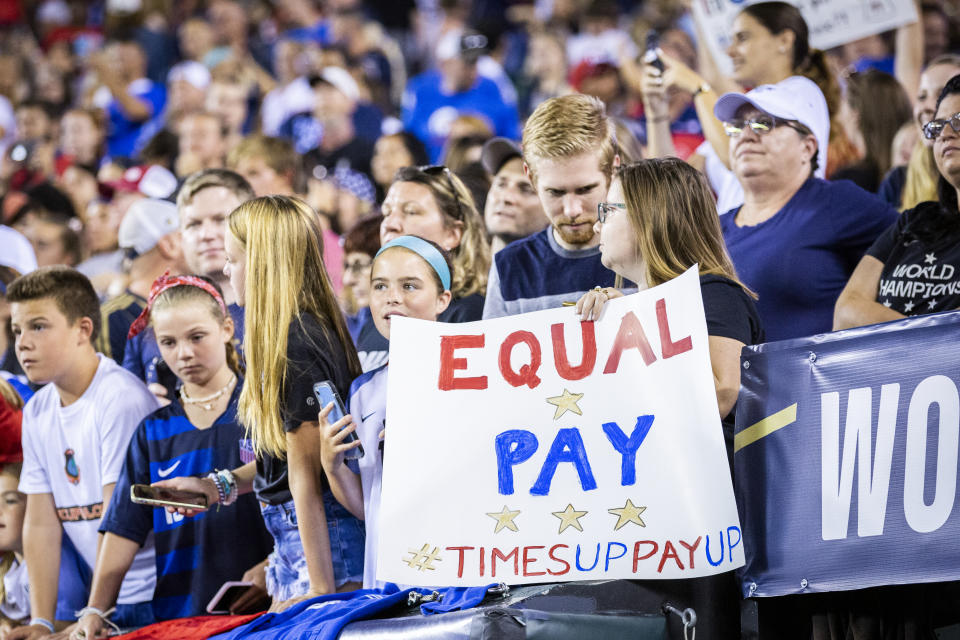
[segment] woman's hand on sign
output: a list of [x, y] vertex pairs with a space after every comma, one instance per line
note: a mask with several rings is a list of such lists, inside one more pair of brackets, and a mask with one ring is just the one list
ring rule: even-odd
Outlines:
[[611, 299], [622, 297], [623, 293], [612, 287], [602, 288], [598, 287], [587, 292], [577, 301], [575, 309], [576, 313], [580, 316], [581, 321], [593, 321], [599, 319], [600, 314], [603, 307], [606, 302]]
[[360, 446], [360, 440], [356, 439], [345, 444], [344, 439], [351, 433], [356, 432], [356, 425], [349, 413], [339, 420], [331, 424], [327, 419], [334, 406], [331, 401], [321, 410], [318, 416], [319, 428], [321, 436], [321, 462], [325, 471], [329, 472], [336, 469], [343, 461], [343, 456], [345, 452]]

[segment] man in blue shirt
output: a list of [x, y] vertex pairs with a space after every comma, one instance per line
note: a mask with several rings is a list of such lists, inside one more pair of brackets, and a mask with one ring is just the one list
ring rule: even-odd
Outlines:
[[550, 225], [541, 232], [509, 244], [495, 255], [488, 282], [483, 318], [492, 318], [558, 307], [565, 301], [575, 301], [594, 286], [614, 286], [615, 274], [602, 265], [600, 258], [600, 236], [594, 232], [598, 204], [605, 200], [615, 168], [620, 165], [612, 121], [607, 117], [603, 103], [594, 97], [576, 94], [547, 100], [537, 108], [526, 123], [522, 143], [525, 171], [534, 186]]
[[478, 74], [477, 61], [487, 48], [487, 37], [474, 32], [465, 32], [461, 35], [453, 34], [442, 39], [437, 48], [439, 69], [429, 71], [411, 79], [404, 92], [402, 117], [404, 128], [414, 133], [425, 145], [433, 161], [439, 161], [453, 120], [464, 115], [475, 115], [487, 121], [496, 135], [514, 139], [519, 138], [520, 128], [516, 106], [508, 103], [495, 82]]
[[136, 155], [147, 141], [162, 128], [162, 116], [166, 99], [166, 91], [162, 84], [154, 83], [146, 77], [146, 60], [142, 49], [134, 40], [119, 40], [109, 44], [102, 52], [91, 57], [91, 66], [102, 85], [100, 92], [94, 96], [94, 101], [102, 104], [109, 120], [107, 135], [107, 148], [109, 156], [130, 157]]

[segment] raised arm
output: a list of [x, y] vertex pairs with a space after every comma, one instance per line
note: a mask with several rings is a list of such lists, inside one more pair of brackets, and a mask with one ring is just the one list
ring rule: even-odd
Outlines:
[[900, 27], [896, 30], [895, 41], [894, 75], [904, 88], [913, 102], [918, 92], [920, 77], [922, 71], [925, 46], [922, 22], [922, 9], [919, 1], [915, 1], [918, 21]]

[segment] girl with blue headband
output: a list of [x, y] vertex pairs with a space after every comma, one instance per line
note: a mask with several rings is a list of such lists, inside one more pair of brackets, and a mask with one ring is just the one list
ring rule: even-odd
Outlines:
[[[365, 519], [366, 535], [363, 584], [364, 588], [383, 586], [375, 581], [382, 461], [382, 438], [385, 421], [387, 379], [387, 364], [359, 376], [351, 386], [349, 397], [349, 414], [331, 425], [326, 419], [333, 405], [322, 408], [318, 418], [322, 435], [321, 452], [322, 465], [335, 498], [356, 516]], [[389, 339], [391, 319], [398, 316], [434, 321], [449, 306], [452, 268], [449, 254], [434, 243], [416, 236], [399, 236], [386, 243], [379, 251], [373, 261], [371, 277], [370, 306], [373, 321], [378, 331]], [[345, 461], [343, 454], [362, 444], [364, 453], [360, 459]], [[345, 438], [355, 431], [360, 438], [349, 443]]]

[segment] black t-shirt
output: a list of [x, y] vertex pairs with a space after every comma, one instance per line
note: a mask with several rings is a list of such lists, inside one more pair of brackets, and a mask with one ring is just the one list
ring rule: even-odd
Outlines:
[[325, 152], [318, 147], [308, 152], [304, 157], [305, 166], [311, 167], [322, 165], [332, 172], [340, 166], [371, 176], [371, 161], [373, 153], [373, 143], [360, 137], [353, 137], [348, 143], [330, 152]]
[[[835, 172], [831, 177], [831, 181], [846, 180], [850, 180], [863, 189], [872, 193], [876, 193], [881, 183], [881, 177], [877, 168], [873, 162], [864, 160], [855, 164], [844, 167]], [[900, 206], [896, 204], [893, 206]]]
[[438, 316], [438, 322], [455, 323], [469, 322], [481, 320], [482, 316], [485, 297], [478, 292], [469, 296], [452, 299], [446, 310]]
[[[733, 339], [748, 345], [758, 344], [765, 341], [765, 336], [761, 321], [753, 299], [735, 282], [724, 276], [706, 274], [700, 276], [701, 290], [704, 306], [708, 335]], [[728, 455], [732, 460], [732, 450], [736, 410], [735, 405], [730, 413], [722, 419], [722, 424]]]
[[[288, 335], [286, 380], [281, 408], [281, 417], [284, 428], [288, 432], [296, 429], [304, 422], [316, 422], [319, 411], [313, 392], [314, 382], [331, 381], [342, 399], [347, 398], [352, 377], [349, 370], [345, 353], [332, 328], [326, 328], [315, 318], [307, 313], [291, 322]], [[254, 481], [254, 489], [259, 500], [271, 504], [279, 504], [289, 501], [292, 497], [289, 488], [286, 461], [266, 454], [257, 461], [257, 475]]]
[[884, 263], [879, 282], [876, 301], [898, 312], [909, 316], [932, 313], [960, 308], [960, 214], [944, 209], [938, 202], [925, 202], [902, 214], [894, 224], [878, 238], [866, 253]]

